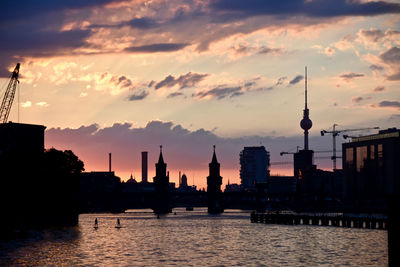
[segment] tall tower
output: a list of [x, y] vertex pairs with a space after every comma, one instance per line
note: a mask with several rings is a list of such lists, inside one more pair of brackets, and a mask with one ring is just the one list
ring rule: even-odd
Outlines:
[[207, 188], [208, 208], [208, 212], [213, 214], [217, 214], [223, 212], [223, 210], [221, 198], [221, 192], [222, 178], [220, 175], [220, 164], [218, 163], [215, 151], [215, 145], [213, 146], [214, 150], [213, 155], [211, 163], [209, 163], [209, 175], [207, 178]]
[[309, 150], [308, 135], [308, 130], [311, 129], [312, 125], [312, 121], [309, 118], [309, 110], [307, 104], [307, 67], [305, 67], [305, 108], [303, 112], [303, 118], [300, 123], [301, 128], [304, 130], [304, 150]]
[[164, 161], [162, 151], [162, 147], [160, 144], [160, 153], [158, 163], [155, 164], [156, 170], [156, 176], [154, 177], [155, 199], [154, 205], [153, 209], [156, 214], [162, 214], [169, 213], [171, 210], [169, 203], [169, 178], [166, 172], [167, 165]]
[[309, 141], [308, 136], [309, 132], [308, 131], [312, 126], [312, 122], [309, 118], [309, 112], [307, 100], [307, 67], [305, 67], [305, 107], [303, 113], [303, 118], [300, 123], [301, 128], [304, 130], [304, 148], [296, 153], [294, 155], [294, 175], [296, 179], [301, 180], [304, 176], [305, 172], [306, 172], [313, 168], [313, 155], [314, 151], [309, 149]]

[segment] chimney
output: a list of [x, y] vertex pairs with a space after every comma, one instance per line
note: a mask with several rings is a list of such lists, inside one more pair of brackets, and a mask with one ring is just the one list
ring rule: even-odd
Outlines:
[[112, 155], [113, 154], [109, 153], [109, 171], [111, 174], [112, 170], [112, 166], [111, 168], [112, 164], [111, 166], [112, 159]]
[[148, 153], [147, 151], [143, 151], [142, 153], [141, 151], [142, 159], [142, 181], [143, 183], [147, 183], [148, 181]]

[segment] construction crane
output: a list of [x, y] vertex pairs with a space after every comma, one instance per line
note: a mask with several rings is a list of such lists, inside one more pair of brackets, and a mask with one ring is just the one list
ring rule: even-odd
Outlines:
[[333, 154], [331, 158], [333, 162], [333, 170], [336, 170], [336, 159], [341, 157], [337, 157], [336, 154], [336, 138], [340, 133], [356, 131], [368, 130], [375, 129], [379, 129], [379, 127], [372, 127], [364, 128], [352, 129], [336, 130], [336, 126], [338, 126], [338, 124], [333, 124], [332, 131], [322, 130], [321, 131], [321, 136], [324, 136], [326, 134], [332, 134], [333, 146]]
[[17, 85], [19, 82], [18, 78], [19, 74], [20, 64], [18, 62], [14, 70], [11, 75], [10, 81], [5, 92], [1, 105], [0, 112], [0, 123], [6, 123], [11, 109], [15, 94]]

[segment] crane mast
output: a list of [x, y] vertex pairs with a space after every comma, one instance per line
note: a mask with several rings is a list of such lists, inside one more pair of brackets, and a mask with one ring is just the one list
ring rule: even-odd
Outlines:
[[12, 73], [11, 78], [6, 90], [1, 104], [0, 111], [0, 123], [6, 123], [11, 109], [15, 94], [17, 85], [19, 82], [18, 77], [19, 75], [20, 63], [17, 63], [16, 67]]
[[320, 132], [322, 137], [323, 136], [326, 134], [332, 134], [333, 153], [333, 154], [331, 158], [333, 161], [333, 170], [336, 170], [336, 159], [338, 158], [336, 155], [336, 138], [340, 133], [356, 131], [368, 130], [375, 129], [379, 129], [379, 127], [360, 128], [356, 129], [352, 129], [336, 130], [336, 126], [338, 126], [337, 124], [333, 124], [333, 129], [334, 130], [330, 131], [323, 130]]

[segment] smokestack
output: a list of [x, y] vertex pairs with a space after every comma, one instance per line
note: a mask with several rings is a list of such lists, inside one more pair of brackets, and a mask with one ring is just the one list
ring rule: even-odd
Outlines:
[[142, 181], [143, 183], [147, 183], [148, 179], [148, 153], [147, 151], [143, 151], [142, 153], [141, 151], [142, 157]]
[[112, 159], [112, 155], [113, 154], [109, 153], [109, 170], [110, 174], [112, 171], [112, 164], [111, 166]]

